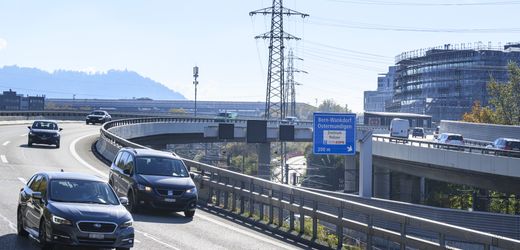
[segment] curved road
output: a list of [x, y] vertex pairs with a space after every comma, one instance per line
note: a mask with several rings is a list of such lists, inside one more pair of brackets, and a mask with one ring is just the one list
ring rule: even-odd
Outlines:
[[[16, 234], [16, 210], [18, 194], [25, 181], [38, 171], [60, 171], [83, 172], [97, 175], [105, 179], [108, 177], [108, 167], [91, 154], [91, 146], [99, 134], [99, 126], [88, 126], [83, 123], [68, 122], [60, 124], [64, 129], [62, 133], [61, 148], [57, 149], [53, 146], [37, 145], [31, 148], [27, 147], [27, 124], [7, 125], [0, 126], [0, 249], [38, 249], [35, 241], [27, 238], [19, 238]], [[198, 209], [195, 216], [192, 220], [184, 217], [181, 213], [159, 214], [152, 212], [140, 214], [134, 214], [134, 226], [136, 230], [136, 242], [133, 249], [293, 249], [299, 247], [293, 243], [275, 238], [265, 232], [261, 232], [239, 222], [234, 222], [206, 210]]]

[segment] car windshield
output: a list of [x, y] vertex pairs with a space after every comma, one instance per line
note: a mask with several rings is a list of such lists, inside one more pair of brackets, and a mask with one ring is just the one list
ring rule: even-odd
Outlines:
[[520, 150], [520, 142], [518, 141], [508, 141], [506, 144], [507, 147], [514, 148], [519, 148]]
[[35, 121], [32, 126], [33, 129], [41, 129], [54, 130], [58, 130], [58, 127], [56, 123], [52, 122], [39, 121]]
[[184, 177], [188, 177], [189, 173], [184, 165], [181, 160], [161, 157], [145, 157], [141, 156], [136, 158], [136, 174], [149, 175], [163, 176]]
[[58, 180], [52, 180], [50, 183], [50, 200], [60, 202], [88, 203], [112, 205], [118, 205], [119, 201], [114, 193], [107, 183], [98, 181], [80, 180], [69, 180], [62, 179]]
[[104, 112], [96, 111], [91, 114], [93, 115], [104, 115]]
[[448, 140], [454, 140], [461, 141], [463, 140], [462, 136], [456, 135], [450, 135], [449, 137], [448, 135]]

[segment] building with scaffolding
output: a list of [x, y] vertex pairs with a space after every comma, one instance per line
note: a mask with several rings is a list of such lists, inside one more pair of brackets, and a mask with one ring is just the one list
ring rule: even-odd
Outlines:
[[396, 66], [394, 94], [392, 102], [386, 104], [386, 111], [395, 112], [401, 112], [432, 115], [433, 121], [448, 120], [460, 120], [463, 114], [470, 111], [474, 101], [480, 101], [484, 105], [488, 104], [487, 82], [492, 78], [500, 82], [506, 82], [508, 78], [507, 64], [511, 61], [520, 63], [520, 43], [513, 44], [511, 43], [504, 46], [493, 47], [490, 43], [486, 45], [480, 42], [479, 43], [454, 45], [448, 44], [437, 47], [405, 52], [396, 57]]

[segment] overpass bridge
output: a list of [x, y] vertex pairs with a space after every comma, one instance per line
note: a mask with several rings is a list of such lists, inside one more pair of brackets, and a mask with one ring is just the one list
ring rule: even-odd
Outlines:
[[[417, 140], [399, 140], [385, 136], [374, 135], [372, 145], [373, 163], [375, 167], [388, 169], [436, 180], [447, 181], [458, 184], [462, 184], [510, 193], [518, 193], [520, 188], [520, 157], [508, 157], [513, 152], [472, 146], [451, 146], [447, 148], [442, 144]], [[213, 119], [197, 118], [162, 118], [158, 117], [116, 121], [109, 126], [108, 131], [141, 145], [146, 145], [156, 148], [165, 148], [165, 144], [199, 143], [225, 141], [218, 137], [219, 123]], [[276, 121], [270, 121], [267, 125], [267, 142], [258, 152], [263, 155], [261, 165], [270, 166], [270, 155], [268, 143], [279, 141], [279, 129], [280, 123]], [[302, 122], [295, 125], [294, 132], [294, 142], [312, 142], [312, 122]], [[231, 120], [227, 122], [234, 123], [234, 138], [224, 140], [228, 141], [245, 142], [247, 134], [246, 120]], [[372, 131], [381, 132], [385, 128], [368, 126], [358, 126], [359, 135], [363, 131]]]
[[[352, 198], [300, 189], [237, 173], [185, 159], [186, 164], [199, 173], [196, 179], [201, 190], [201, 195], [207, 203], [232, 211], [239, 211], [238, 214], [250, 216], [256, 214], [267, 221], [267, 227], [275, 227], [277, 222], [284, 221], [285, 215], [289, 215], [290, 229], [296, 229], [295, 222], [302, 231], [307, 222], [317, 229], [318, 221], [333, 225], [338, 236], [348, 233], [363, 238], [368, 246], [393, 242], [401, 245], [422, 248], [442, 248], [448, 245], [467, 247], [466, 243], [470, 242], [483, 245], [486, 250], [498, 238], [488, 242], [481, 242], [474, 229], [479, 229], [513, 238], [520, 238], [520, 221], [518, 216], [502, 215], [495, 215], [466, 212], [458, 213], [452, 210], [438, 209], [408, 204], [388, 203], [366, 199]], [[211, 120], [190, 119], [145, 118], [109, 122], [102, 127], [100, 138], [96, 146], [98, 153], [111, 160], [120, 147], [144, 147], [134, 141], [134, 136], [145, 142], [148, 134], [159, 140], [164, 135], [172, 136], [167, 140], [174, 139], [177, 134], [198, 134], [199, 142], [214, 141], [216, 136], [215, 130], [218, 124]], [[310, 127], [306, 123], [296, 126], [295, 137], [302, 141], [308, 140]], [[276, 124], [271, 122], [268, 137], [276, 142]], [[405, 145], [428, 150], [443, 150], [429, 147]], [[459, 226], [452, 226], [438, 221], [448, 220]], [[301, 215], [296, 222], [295, 214], [310, 216], [310, 221]], [[520, 243], [511, 239], [501, 238], [508, 242]], [[394, 211], [384, 209], [385, 206], [394, 207]], [[245, 139], [239, 137], [245, 132], [237, 132], [240, 141]], [[396, 146], [388, 142], [379, 142], [388, 145]], [[234, 130], [242, 130], [239, 124]], [[317, 231], [312, 229], [314, 238]], [[407, 214], [396, 211], [407, 211]], [[464, 227], [473, 228], [468, 231]]]

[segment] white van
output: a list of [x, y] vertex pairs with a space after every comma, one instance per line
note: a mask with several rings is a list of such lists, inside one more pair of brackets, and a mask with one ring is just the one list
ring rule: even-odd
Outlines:
[[390, 136], [393, 137], [408, 138], [409, 136], [409, 121], [404, 119], [395, 118], [391, 121], [390, 128]]

